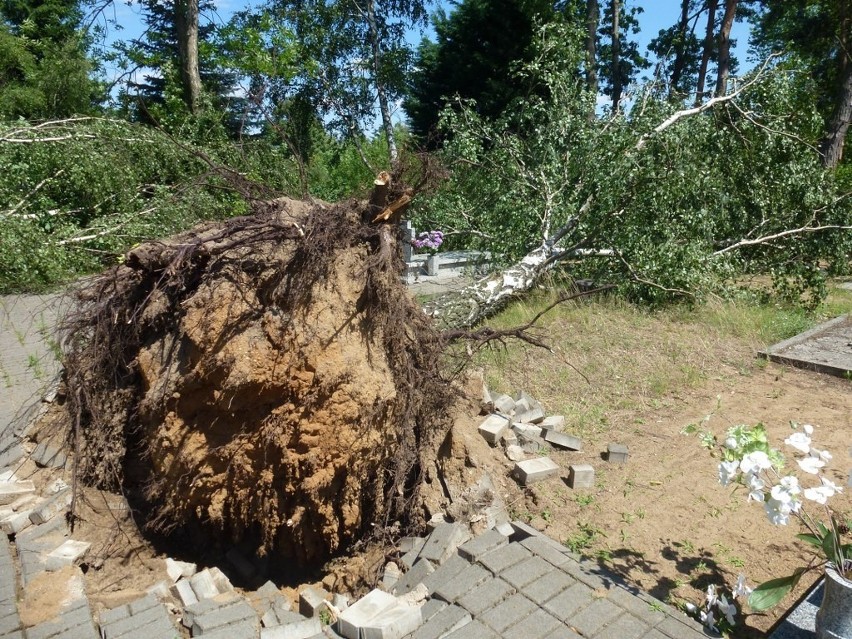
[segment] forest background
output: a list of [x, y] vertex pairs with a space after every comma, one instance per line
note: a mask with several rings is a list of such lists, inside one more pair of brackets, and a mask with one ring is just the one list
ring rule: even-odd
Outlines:
[[[442, 229], [446, 247], [489, 250], [501, 268], [538, 254], [542, 271], [563, 264], [573, 276], [618, 283], [625, 295], [651, 303], [739, 293], [743, 274], [765, 274], [779, 297], [814, 308], [825, 296], [825, 278], [849, 272], [852, 249], [852, 170], [843, 153], [852, 110], [852, 11], [844, 0], [684, 0], [672, 4], [665, 28], [642, 33], [643, 3], [660, 15], [660, 4], [615, 0], [467, 0], [438, 6], [422, 0], [269, 1], [224, 15], [206, 0], [118, 3], [107, 0], [2, 0], [0, 15], [0, 292], [43, 290], [117, 262], [130, 246], [211, 219], [248, 213], [252, 202], [283, 194], [332, 200], [365, 194], [377, 172], [390, 167], [414, 183], [424, 167], [442, 177], [417, 196], [410, 212], [418, 229]], [[145, 30], [122, 37], [129, 10], [142, 18]]]

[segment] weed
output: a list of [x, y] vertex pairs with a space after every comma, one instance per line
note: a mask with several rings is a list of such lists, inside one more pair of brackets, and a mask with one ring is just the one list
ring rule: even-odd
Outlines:
[[738, 557], [734, 556], [730, 556], [727, 560], [733, 567], [739, 568], [743, 568], [745, 565], [745, 561]]
[[690, 540], [685, 540], [681, 542], [681, 546], [684, 552], [688, 554], [694, 553], [695, 549], [694, 545]]
[[28, 360], [27, 367], [31, 370], [33, 374], [36, 379], [41, 380], [44, 376], [44, 372], [39, 359], [35, 354], [28, 355]]
[[574, 501], [581, 507], [589, 506], [595, 502], [595, 496], [591, 494], [579, 494], [575, 496]]
[[706, 572], [708, 571], [708, 567], [707, 563], [703, 560], [700, 560], [696, 565], [693, 571]]
[[544, 509], [540, 514], [541, 518], [546, 522], [551, 524], [553, 517], [552, 512], [548, 509]]
[[653, 601], [654, 602], [649, 602], [648, 605], [650, 610], [656, 612], [663, 612], [663, 610], [662, 606], [659, 602]]
[[580, 554], [582, 550], [590, 547], [598, 536], [602, 534], [602, 531], [589, 523], [580, 523], [578, 532], [570, 536], [565, 540], [564, 545], [575, 553]]

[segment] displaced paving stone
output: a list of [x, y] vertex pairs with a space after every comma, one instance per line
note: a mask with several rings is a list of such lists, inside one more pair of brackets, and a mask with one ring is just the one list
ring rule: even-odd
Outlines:
[[579, 438], [554, 430], [544, 430], [544, 440], [547, 442], [559, 448], [577, 451], [582, 450], [582, 442]]
[[508, 544], [508, 538], [496, 530], [490, 529], [459, 547], [458, 551], [461, 556], [471, 561], [475, 561], [484, 554]]
[[541, 408], [532, 408], [521, 413], [516, 413], [516, 420], [519, 422], [533, 424], [538, 424], [544, 420], [545, 414]]
[[538, 482], [543, 481], [558, 474], [559, 470], [559, 466], [548, 457], [539, 457], [532, 459], [516, 462], [513, 473], [520, 483], [525, 486]]
[[20, 443], [16, 442], [8, 448], [0, 453], [0, 468], [12, 466], [18, 463], [24, 456], [24, 451]]
[[534, 437], [541, 438], [543, 434], [543, 429], [538, 425], [514, 422], [512, 425], [513, 432], [519, 437]]
[[426, 559], [419, 559], [407, 573], [401, 577], [395, 585], [394, 592], [399, 595], [407, 593], [413, 590], [419, 584], [425, 581], [428, 576], [435, 572], [435, 567], [431, 562]]
[[626, 445], [611, 443], [608, 445], [607, 456], [607, 461], [614, 463], [626, 463], [628, 456], [628, 449]]
[[178, 635], [178, 630], [172, 625], [167, 608], [150, 595], [134, 602], [127, 606], [123, 606], [101, 614], [100, 622], [103, 639], [171, 639]]
[[330, 596], [326, 590], [316, 587], [305, 587], [299, 594], [299, 613], [307, 618], [319, 617], [321, 611], [328, 608], [328, 599]]
[[79, 565], [91, 546], [92, 543], [73, 540], [67, 540], [57, 548], [49, 553], [45, 559], [45, 569], [50, 572], [58, 571], [66, 566], [73, 565]]
[[172, 586], [172, 592], [185, 608], [198, 603], [198, 598], [193, 589], [190, 583], [187, 579], [181, 579]]
[[33, 510], [25, 510], [18, 513], [14, 513], [5, 517], [0, 520], [0, 528], [5, 534], [9, 535], [18, 534], [33, 525], [30, 516]]
[[209, 569], [205, 569], [193, 575], [189, 580], [189, 583], [198, 600], [212, 598], [220, 594], [212, 574]]
[[72, 491], [69, 489], [65, 489], [51, 497], [34, 509], [30, 514], [30, 520], [36, 525], [44, 524], [61, 512], [64, 512], [71, 503], [72, 497]]
[[174, 584], [176, 582], [182, 577], [189, 578], [195, 575], [197, 571], [197, 567], [195, 563], [186, 562], [175, 560], [171, 558], [165, 558], [165, 565], [167, 574]]
[[45, 439], [38, 444], [30, 455], [30, 457], [39, 467], [61, 468], [65, 466], [67, 459], [67, 455], [61, 446], [49, 440]]
[[421, 608], [422, 617], [424, 622], [429, 620], [433, 616], [448, 606], [448, 604], [438, 599], [430, 599], [425, 602]]
[[519, 391], [515, 396], [516, 403], [523, 401], [528, 408], [543, 408], [540, 402], [536, 399], [530, 395], [523, 391]]
[[235, 590], [229, 579], [216, 565], [208, 569], [218, 593], [225, 593]]
[[480, 403], [480, 409], [483, 414], [488, 414], [494, 412], [494, 402], [491, 394], [487, 387], [483, 383], [482, 388], [482, 395]]
[[379, 615], [390, 610], [398, 605], [396, 597], [375, 588], [364, 597], [353, 604], [339, 616], [336, 627], [337, 632], [347, 639], [360, 639], [360, 631]]
[[262, 628], [260, 634], [261, 639], [308, 639], [317, 635], [322, 636], [322, 626], [319, 619], [302, 619], [283, 625], [267, 628]]
[[95, 629], [88, 603], [86, 597], [81, 597], [68, 604], [57, 617], [29, 628], [25, 631], [28, 639], [46, 639], [63, 636], [84, 639], [99, 639], [99, 635]]
[[561, 431], [564, 429], [565, 419], [563, 415], [554, 415], [550, 416], [546, 416], [538, 425], [543, 429]]
[[419, 556], [439, 565], [455, 554], [457, 548], [471, 537], [470, 532], [466, 525], [459, 523], [444, 523], [436, 526], [427, 538]]
[[572, 488], [590, 488], [594, 487], [594, 468], [590, 465], [571, 465], [569, 468], [568, 485]]
[[0, 506], [5, 506], [11, 504], [23, 496], [31, 494], [35, 492], [35, 487], [33, 481], [26, 480], [24, 481], [6, 481], [0, 482]]
[[494, 398], [493, 399], [494, 408], [504, 415], [510, 415], [514, 412], [515, 402], [509, 395], [501, 394]]
[[402, 573], [398, 565], [393, 562], [388, 562], [385, 566], [383, 571], [381, 584], [383, 589], [387, 592], [391, 592], [402, 575]]
[[508, 419], [498, 414], [492, 414], [485, 419], [478, 428], [478, 431], [491, 446], [496, 446], [503, 434], [508, 430], [510, 423]]
[[453, 579], [470, 564], [460, 556], [455, 554], [432, 573], [425, 578], [422, 582], [426, 587], [430, 594], [434, 593], [437, 588]]
[[255, 637], [259, 628], [259, 622], [257, 614], [247, 601], [241, 599], [231, 604], [200, 615], [196, 615], [193, 620], [191, 633], [193, 637], [205, 634], [217, 629], [239, 625], [249, 625], [255, 629]]
[[375, 617], [361, 629], [361, 639], [399, 639], [417, 630], [421, 625], [423, 621], [420, 607], [407, 605], [398, 603], [396, 607]]
[[[192, 627], [196, 617], [200, 617], [213, 611], [222, 608], [235, 604], [242, 599], [237, 593], [228, 593], [219, 595], [214, 598], [196, 602], [185, 607], [181, 620], [183, 625], [188, 628]], [[184, 583], [182, 581], [177, 583]]]
[[411, 568], [417, 560], [425, 542], [425, 538], [416, 537], [418, 538], [407, 538], [412, 540], [407, 550], [400, 545], [400, 550], [405, 553], [400, 559], [400, 563], [407, 569], [411, 569]]
[[447, 636], [454, 631], [468, 624], [472, 621], [471, 615], [467, 611], [456, 605], [450, 605], [433, 616], [429, 621], [424, 624], [412, 635], [411, 639], [439, 639]]

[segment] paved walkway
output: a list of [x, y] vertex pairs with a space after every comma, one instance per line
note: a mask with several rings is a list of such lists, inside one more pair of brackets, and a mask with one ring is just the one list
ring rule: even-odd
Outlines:
[[[321, 624], [319, 608], [308, 606], [293, 612], [272, 583], [253, 593], [237, 593], [222, 577], [178, 578], [177, 583], [158, 584], [144, 598], [110, 610], [94, 609], [90, 604], [65, 521], [71, 489], [59, 485], [36, 495], [26, 480], [18, 481], [14, 474], [28, 458], [43, 466], [61, 465], [65, 460], [46, 454], [43, 444], [27, 441], [21, 431], [59, 367], [50, 344], [59, 302], [56, 296], [0, 297], [0, 499], [0, 518], [6, 534], [0, 536], [0, 639], [167, 639], [202, 636], [212, 639], [309, 639], [338, 636], [334, 627]], [[439, 524], [427, 539], [409, 541], [401, 562], [408, 569], [390, 589], [398, 596], [416, 590], [425, 595], [418, 629], [403, 635], [412, 639], [518, 639], [696, 639], [705, 635], [701, 626], [671, 607], [625, 585], [593, 563], [582, 561], [558, 543], [516, 521], [461, 544], [456, 524]], [[23, 625], [18, 606], [25, 588], [59, 567], [65, 567], [66, 589], [55, 616], [27, 628]], [[401, 639], [392, 628], [362, 633], [380, 639]]]

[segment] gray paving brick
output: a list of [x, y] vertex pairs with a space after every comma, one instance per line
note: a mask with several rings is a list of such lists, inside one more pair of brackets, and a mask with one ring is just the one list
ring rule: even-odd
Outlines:
[[411, 639], [438, 639], [471, 622], [471, 616], [467, 611], [455, 605], [450, 605], [435, 615], [427, 622], [411, 635]]
[[609, 590], [608, 595], [609, 600], [623, 608], [630, 613], [652, 627], [655, 626], [666, 618], [666, 614], [657, 606], [639, 596], [621, 585], [617, 585]]
[[558, 628], [543, 639], [583, 639], [567, 626], [563, 625]]
[[449, 603], [453, 603], [458, 599], [475, 588], [481, 583], [491, 577], [491, 573], [478, 564], [470, 564], [451, 580], [447, 581], [436, 587], [433, 595]]
[[176, 639], [180, 637], [180, 633], [174, 626], [168, 618], [159, 618], [149, 623], [132, 629], [121, 637], [121, 639]]
[[130, 616], [130, 608], [126, 605], [122, 605], [111, 609], [101, 611], [99, 617], [100, 625], [105, 626], [126, 618]]
[[149, 594], [141, 598], [133, 601], [128, 604], [129, 609], [131, 614], [135, 615], [152, 608], [162, 605], [155, 595]]
[[168, 614], [162, 605], [158, 608], [150, 608], [135, 615], [123, 617], [109, 623], [102, 624], [103, 633], [106, 639], [116, 639], [125, 635], [135, 628], [142, 627], [164, 618], [168, 621]]
[[459, 547], [458, 551], [461, 556], [471, 561], [476, 561], [481, 556], [486, 553], [509, 544], [509, 539], [494, 529], [490, 529]]
[[524, 587], [523, 594], [539, 605], [543, 605], [549, 600], [572, 585], [577, 583], [575, 579], [563, 572], [558, 570], [553, 570], [540, 577]]
[[537, 556], [532, 556], [508, 568], [500, 573], [500, 576], [519, 590], [523, 590], [524, 586], [531, 583], [537, 579], [556, 569], [549, 563]]
[[[257, 621], [253, 622], [250, 620], [241, 620], [228, 625], [203, 632], [202, 636], [208, 639], [256, 639], [259, 633]], [[193, 638], [197, 633], [193, 632]]]
[[197, 635], [205, 634], [213, 630], [234, 624], [242, 623], [247, 620], [251, 620], [257, 628], [259, 625], [257, 615], [253, 608], [245, 601], [241, 600], [231, 605], [226, 606], [195, 617], [192, 626], [192, 633], [193, 637]]
[[680, 618], [669, 616], [656, 626], [656, 630], [673, 639], [696, 639], [699, 637], [706, 637], [702, 627], [699, 623], [689, 618], [684, 615], [680, 614]]
[[643, 636], [650, 630], [650, 626], [641, 621], [637, 617], [625, 612], [607, 625], [595, 635], [595, 639], [638, 639]]
[[587, 606], [570, 617], [568, 620], [569, 625], [576, 629], [579, 633], [585, 636], [592, 636], [607, 624], [616, 619], [624, 611], [604, 597], [600, 599], [595, 599]]
[[421, 612], [424, 622], [428, 621], [433, 616], [447, 607], [447, 603], [438, 599], [429, 599], [422, 605]]
[[420, 559], [414, 564], [412, 568], [401, 577], [394, 586], [395, 593], [399, 595], [404, 594], [411, 591], [420, 583], [425, 581], [428, 576], [435, 572], [435, 566], [429, 561], [425, 559]]
[[470, 532], [466, 525], [458, 523], [442, 523], [437, 525], [427, 538], [420, 552], [420, 557], [425, 558], [436, 564], [442, 564], [455, 554], [458, 547], [470, 538]]
[[473, 621], [445, 636], [445, 639], [499, 639], [499, 635], [476, 619]]
[[0, 639], [25, 639], [24, 635], [22, 630], [15, 630], [5, 634], [0, 633]]
[[503, 639], [541, 639], [558, 628], [562, 624], [559, 620], [545, 611], [539, 608], [527, 617], [518, 622], [502, 633]]
[[12, 615], [17, 613], [17, 606], [14, 600], [0, 603], [0, 617], [4, 617]]
[[564, 551], [564, 546], [561, 550], [558, 543], [546, 537], [540, 536], [533, 536], [522, 540], [520, 544], [536, 555], [547, 561], [557, 567], [561, 567], [572, 560]]
[[528, 599], [519, 593], [511, 596], [496, 606], [484, 612], [479, 616], [479, 620], [487, 625], [497, 632], [501, 633], [516, 622], [521, 617], [525, 617], [534, 611], [537, 607]]
[[507, 568], [518, 563], [523, 560], [532, 556], [530, 551], [517, 543], [512, 543], [487, 553], [480, 557], [478, 561], [495, 575], [498, 574]]
[[561, 569], [579, 581], [585, 584], [594, 590], [599, 589], [606, 589], [614, 584], [612, 578], [607, 575], [602, 574], [600, 570], [592, 564], [584, 561], [580, 563], [570, 562], [564, 565]]
[[486, 581], [460, 598], [457, 603], [476, 616], [488, 609], [495, 606], [509, 596], [515, 594], [515, 589], [511, 585], [499, 578], [494, 578]]
[[16, 613], [0, 617], [0, 636], [6, 633], [10, 633], [21, 628], [21, 622], [17, 612]]
[[[78, 605], [73, 608], [65, 611], [56, 619], [39, 624], [26, 630], [27, 639], [47, 639], [55, 636], [69, 629], [80, 627], [92, 623], [91, 618], [91, 613], [87, 605], [81, 606]], [[80, 632], [81, 639], [89, 636], [87, 629], [83, 628]]]
[[16, 597], [16, 586], [13, 567], [9, 567], [6, 569], [10, 571], [9, 578], [5, 578], [0, 584], [0, 603], [10, 601], [14, 601]]
[[[67, 629], [51, 638], [53, 639], [101, 639], [92, 619], [88, 619], [87, 621], [77, 626]], [[154, 637], [149, 637], [149, 639], [159, 639]], [[27, 637], [31, 636], [28, 631]]]
[[556, 596], [545, 604], [545, 609], [553, 614], [562, 621], [566, 621], [570, 617], [576, 612], [586, 606], [591, 602], [592, 598], [591, 590], [583, 584], [575, 583], [566, 590]]
[[453, 579], [470, 564], [465, 560], [456, 554], [446, 561], [443, 565], [438, 567], [434, 572], [430, 574], [422, 581], [430, 594], [434, 593], [437, 588]]

